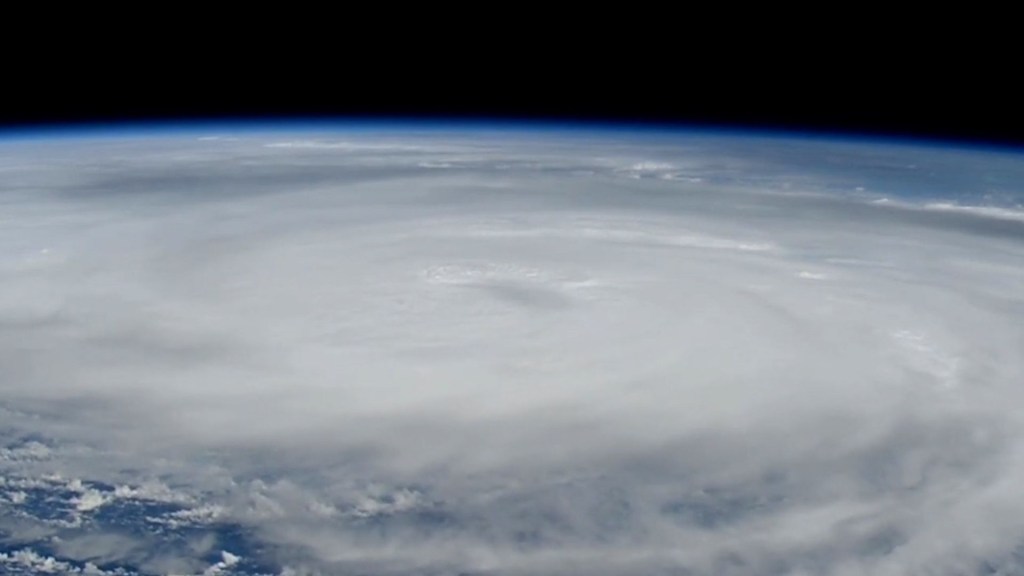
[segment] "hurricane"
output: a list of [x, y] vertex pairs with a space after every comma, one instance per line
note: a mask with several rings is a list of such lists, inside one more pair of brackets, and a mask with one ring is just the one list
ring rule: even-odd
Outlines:
[[271, 575], [358, 574], [736, 574], [1010, 574], [1024, 571], [1024, 176], [1024, 157], [1017, 151], [865, 139], [680, 131], [363, 127], [326, 130], [239, 130], [78, 135], [0, 140], [0, 573]]

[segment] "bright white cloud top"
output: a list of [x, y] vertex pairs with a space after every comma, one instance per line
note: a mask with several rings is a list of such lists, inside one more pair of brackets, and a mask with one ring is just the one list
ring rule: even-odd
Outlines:
[[0, 503], [0, 569], [94, 573], [297, 574], [971, 574], [1024, 569], [1024, 211], [1024, 156], [995, 152], [743, 137], [611, 133], [381, 132], [13, 141], [0, 145]]

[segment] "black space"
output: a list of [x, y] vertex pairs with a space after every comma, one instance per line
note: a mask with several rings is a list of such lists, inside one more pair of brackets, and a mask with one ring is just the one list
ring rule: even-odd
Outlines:
[[207, 57], [130, 59], [130, 47], [111, 54], [64, 55], [54, 63], [27, 62], [9, 73], [0, 107], [0, 132], [5, 128], [59, 127], [84, 123], [347, 118], [369, 119], [384, 118], [623, 122], [640, 124], [765, 129], [927, 138], [986, 144], [1024, 145], [1024, 116], [1017, 110], [1024, 93], [1006, 69], [993, 75], [980, 68], [921, 52], [883, 58], [855, 54], [836, 57], [807, 46], [781, 52], [754, 45], [737, 52], [713, 47], [676, 47], [665, 41], [654, 45], [635, 44], [635, 36], [603, 48], [563, 46], [552, 52], [537, 48], [519, 53], [519, 46], [493, 52], [467, 44], [444, 50], [412, 44], [393, 57], [367, 57], [368, 52], [338, 46], [328, 57], [310, 58], [304, 53], [251, 52], [245, 45]]

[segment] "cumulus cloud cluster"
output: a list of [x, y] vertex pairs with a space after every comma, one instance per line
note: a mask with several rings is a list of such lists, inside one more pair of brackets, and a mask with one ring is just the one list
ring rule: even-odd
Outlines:
[[[109, 483], [122, 492], [78, 484], [72, 505], [83, 518], [159, 479], [191, 503], [159, 521], [230, 520], [268, 544], [269, 561], [292, 573], [453, 571], [465, 573], [930, 574], [1019, 569], [1024, 533], [1024, 391], [1024, 223], [1017, 217], [1024, 180], [1024, 158], [992, 153], [743, 138], [510, 134], [261, 137], [7, 143], [0, 151], [0, 407], [8, 445], [0, 448], [1, 489], [48, 473]], [[227, 552], [209, 571], [230, 571], [238, 559]]]

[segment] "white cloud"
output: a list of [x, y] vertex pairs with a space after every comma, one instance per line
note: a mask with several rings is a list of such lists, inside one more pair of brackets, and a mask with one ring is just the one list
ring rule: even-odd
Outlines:
[[942, 211], [959, 212], [993, 218], [1019, 221], [1024, 222], [1024, 210], [1020, 207], [1012, 208], [981, 206], [968, 206], [944, 202], [924, 204], [924, 208], [929, 210]]
[[391, 492], [387, 492], [372, 486], [370, 491], [359, 499], [352, 509], [351, 514], [356, 517], [363, 518], [404, 512], [418, 508], [423, 504], [423, 496], [419, 491], [404, 488]]
[[146, 521], [154, 524], [165, 524], [173, 528], [202, 524], [209, 524], [219, 519], [224, 515], [225, 509], [223, 506], [213, 505], [204, 505], [194, 508], [188, 508], [166, 514], [160, 517], [147, 517]]
[[12, 461], [43, 460], [49, 458], [51, 454], [50, 448], [44, 444], [34, 441], [29, 441], [22, 445], [9, 448], [0, 448], [0, 461]]
[[214, 576], [222, 573], [227, 569], [237, 564], [241, 559], [240, 557], [225, 551], [221, 551], [222, 560], [210, 566], [203, 572], [203, 576]]
[[78, 511], [83, 512], [94, 510], [106, 504], [108, 500], [98, 491], [90, 489], [82, 492], [83, 493], [72, 501]]
[[45, 557], [30, 549], [24, 549], [11, 553], [13, 554], [0, 553], [0, 565], [5, 564], [12, 566], [20, 565], [37, 573], [67, 573], [71, 571], [71, 567], [66, 563], [55, 560], [53, 557]]

